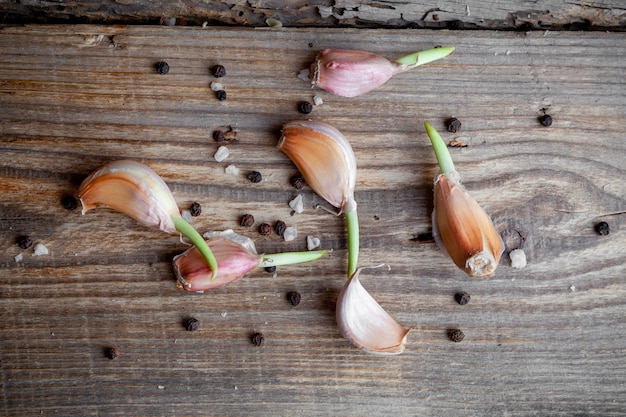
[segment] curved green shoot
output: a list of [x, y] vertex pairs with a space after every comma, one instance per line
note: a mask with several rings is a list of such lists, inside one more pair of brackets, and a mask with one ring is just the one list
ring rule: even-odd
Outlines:
[[431, 142], [434, 152], [441, 170], [443, 174], [449, 174], [455, 172], [455, 168], [447, 146], [436, 129], [431, 125], [427, 122], [425, 122], [424, 125]]
[[215, 257], [204, 238], [186, 221], [180, 216], [171, 216], [172, 219], [177, 230], [190, 240], [193, 245], [195, 245], [206, 260], [212, 272], [211, 281], [213, 281], [217, 275], [218, 269], [217, 261]]
[[261, 262], [258, 267], [265, 267], [287, 265], [302, 263], [312, 261], [318, 259], [326, 253], [325, 249], [316, 251], [289, 252], [273, 254], [267, 255], [268, 254], [261, 255]]
[[412, 53], [408, 55], [399, 58], [394, 61], [397, 63], [411, 67], [415, 67], [423, 65], [445, 57], [452, 53], [456, 48], [453, 46], [446, 47], [441, 47]]

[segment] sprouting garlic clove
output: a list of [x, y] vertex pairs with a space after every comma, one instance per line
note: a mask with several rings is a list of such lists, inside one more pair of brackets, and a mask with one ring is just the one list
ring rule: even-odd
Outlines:
[[195, 245], [173, 259], [174, 270], [180, 287], [187, 291], [203, 291], [219, 287], [232, 282], [242, 277], [251, 270], [260, 265], [261, 261], [259, 256], [249, 251], [238, 243], [226, 238], [216, 238], [206, 241], [216, 259], [219, 273], [213, 280], [213, 271]]
[[257, 254], [253, 242], [233, 233], [223, 233], [225, 237], [211, 238], [205, 241], [215, 257], [219, 274], [215, 274], [195, 245], [173, 259], [173, 266], [178, 282], [178, 286], [187, 291], [201, 292], [226, 285], [241, 278], [253, 269], [259, 267], [289, 265], [308, 262], [318, 259], [325, 254], [325, 250], [298, 252], [288, 252], [273, 254]]
[[442, 172], [436, 179], [434, 189], [434, 208], [432, 218], [434, 236], [440, 248], [444, 250], [458, 267], [472, 277], [483, 278], [494, 275], [502, 253], [504, 249], [504, 245], [490, 218], [471, 195], [466, 190], [461, 183], [460, 176], [456, 170], [446, 145], [440, 135], [432, 125], [425, 123], [426, 129]]
[[307, 182], [315, 192], [335, 207], [339, 209], [339, 213], [357, 210], [354, 198], [354, 191], [356, 180], [356, 158], [350, 144], [343, 134], [331, 125], [321, 122], [306, 120], [289, 121], [283, 125], [282, 134], [278, 146], [294, 163]]
[[123, 213], [144, 225], [157, 228], [168, 233], [177, 233], [172, 216], [180, 216], [179, 209], [169, 188], [159, 175], [145, 165], [131, 160], [120, 160], [106, 164], [95, 171], [84, 180], [79, 189], [78, 196], [82, 204], [82, 213], [98, 207], [107, 207]]
[[312, 86], [320, 88], [337, 95], [347, 97], [355, 97], [371, 91], [382, 85], [396, 74], [447, 56], [453, 51], [455, 47], [443, 47], [413, 53], [392, 61], [373, 53], [356, 50], [327, 49], [319, 52], [314, 62], [310, 68], [309, 74]]
[[359, 276], [362, 269], [357, 269], [354, 275], [346, 283], [339, 295], [336, 306], [336, 319], [341, 334], [355, 346], [361, 348], [370, 353], [383, 354], [398, 354], [405, 351], [406, 339], [410, 329], [400, 325], [382, 308], [360, 283]]
[[433, 231], [436, 239], [457, 266], [470, 276], [476, 278], [486, 278], [494, 275], [504, 248], [502, 240], [489, 217], [476, 201], [453, 175], [440, 174], [436, 180], [434, 190]]

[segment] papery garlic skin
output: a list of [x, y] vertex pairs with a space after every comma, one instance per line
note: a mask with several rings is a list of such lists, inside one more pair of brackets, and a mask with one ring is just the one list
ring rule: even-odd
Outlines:
[[356, 210], [356, 202], [354, 198], [354, 192], [356, 181], [356, 158], [349, 142], [341, 132], [329, 124], [316, 121], [299, 120], [287, 122], [283, 125], [282, 134], [278, 146], [294, 163], [309, 185], [315, 192], [339, 210], [339, 214]]
[[106, 164], [89, 175], [82, 183], [77, 193], [82, 205], [82, 213], [98, 207], [105, 207], [120, 211], [146, 226], [156, 228], [168, 233], [178, 233], [171, 216], [180, 216], [180, 212], [173, 196], [169, 188], [158, 174], [144, 164], [130, 160], [120, 160]]
[[180, 287], [187, 291], [194, 291], [199, 292], [223, 286], [242, 277], [251, 270], [260, 265], [262, 259], [257, 255], [252, 253], [238, 243], [225, 238], [216, 238], [206, 241], [217, 261], [219, 273], [212, 280], [213, 272], [195, 245], [173, 259], [174, 270]]
[[407, 336], [410, 330], [397, 323], [375, 300], [360, 283], [359, 276], [361, 269], [358, 269], [352, 277], [345, 285], [338, 297], [336, 307], [336, 319], [341, 334], [355, 346], [371, 353], [390, 355], [402, 353], [405, 349]]
[[486, 278], [494, 275], [504, 249], [504, 245], [490, 218], [463, 186], [456, 171], [446, 174], [442, 174], [437, 177], [434, 188], [433, 233], [440, 247], [445, 250], [456, 265], [470, 276], [476, 278]]
[[354, 97], [371, 91], [382, 85], [394, 75], [406, 69], [406, 65], [398, 64], [378, 55], [363, 51], [349, 50], [326, 49], [318, 53], [316, 60], [311, 66], [310, 71], [311, 82], [313, 86], [323, 89], [337, 95], [347, 97]]

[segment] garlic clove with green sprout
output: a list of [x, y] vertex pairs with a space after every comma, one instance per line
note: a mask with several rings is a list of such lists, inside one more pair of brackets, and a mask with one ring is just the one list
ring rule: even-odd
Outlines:
[[447, 147], [438, 132], [429, 124], [425, 123], [426, 129], [436, 154], [442, 173], [436, 178], [434, 188], [434, 208], [432, 217], [433, 227], [433, 234], [438, 244], [450, 257], [456, 265], [470, 276], [476, 278], [486, 278], [494, 275], [504, 248], [504, 244], [491, 219], [464, 187], [461, 183], [459, 174], [455, 169]]
[[344, 135], [336, 128], [326, 123], [309, 120], [289, 121], [283, 125], [282, 134], [277, 146], [292, 160], [304, 178], [307, 184], [319, 195], [339, 210], [338, 214], [345, 213], [348, 232], [348, 277], [352, 276], [356, 269], [358, 258], [359, 232], [357, 210], [357, 205], [354, 195], [357, 171], [355, 154], [350, 144]]
[[442, 47], [413, 53], [392, 61], [376, 54], [364, 51], [354, 50], [326, 49], [318, 53], [316, 59], [310, 68], [309, 73], [312, 86], [320, 88], [337, 95], [347, 97], [353, 97], [361, 95], [373, 90], [387, 82], [394, 75], [445, 57], [453, 51], [455, 47]]
[[384, 310], [361, 284], [358, 276], [363, 268], [359, 268], [352, 277], [346, 283], [338, 297], [336, 305], [336, 319], [341, 334], [355, 346], [371, 353], [392, 355], [402, 353], [405, 349], [406, 339], [410, 329], [400, 325]]
[[168, 186], [158, 174], [146, 165], [132, 160], [118, 160], [106, 164], [90, 174], [81, 184], [78, 191], [78, 196], [81, 202], [83, 214], [98, 207], [106, 207], [125, 214], [146, 226], [158, 229], [171, 234], [179, 232], [188, 237], [193, 244], [198, 246], [206, 262], [212, 266], [212, 272], [217, 273], [217, 263], [205, 241], [191, 225], [183, 219], [173, 196]]
[[173, 264], [179, 287], [187, 291], [200, 292], [223, 286], [239, 279], [255, 268], [260, 267], [288, 265], [312, 261], [318, 259], [327, 252], [323, 250], [302, 252], [290, 252], [267, 255], [258, 255], [253, 245], [243, 245], [229, 238], [220, 237], [208, 239], [207, 243], [215, 256], [220, 273], [212, 280], [212, 271], [196, 247], [192, 247], [173, 259]]

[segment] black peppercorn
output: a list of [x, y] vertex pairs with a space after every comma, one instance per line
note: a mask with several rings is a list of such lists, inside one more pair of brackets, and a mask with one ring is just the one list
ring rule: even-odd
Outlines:
[[549, 115], [544, 115], [540, 117], [539, 116], [539, 121], [543, 126], [548, 127], [552, 125], [553, 120], [551, 116]]
[[225, 90], [220, 90], [216, 92], [216, 96], [219, 101], [223, 101], [226, 100], [227, 96], [227, 94]]
[[265, 338], [263, 334], [261, 333], [254, 333], [251, 338], [252, 344], [258, 347], [259, 347], [263, 345], [265, 341]]
[[169, 65], [168, 63], [164, 61], [161, 61], [156, 64], [156, 69], [159, 74], [164, 75], [168, 73], [169, 71]]
[[264, 236], [267, 236], [271, 234], [272, 228], [270, 224], [266, 223], [262, 223], [259, 227], [259, 233]]
[[309, 102], [305, 101], [303, 101], [298, 104], [298, 108], [299, 112], [303, 114], [307, 114], [311, 113], [313, 109], [313, 105]]
[[76, 198], [72, 195], [67, 195], [63, 197], [62, 202], [63, 205], [65, 209], [70, 210], [74, 210], [78, 207], [78, 203]]
[[292, 305], [292, 306], [296, 306], [300, 303], [301, 299], [301, 295], [299, 292], [295, 291], [291, 291], [287, 293], [287, 298]]
[[463, 340], [465, 336], [463, 331], [459, 329], [453, 329], [448, 331], [448, 333], [450, 340], [457, 343], [462, 341]]
[[260, 172], [256, 171], [253, 171], [249, 173], [248, 178], [252, 183], [258, 183], [262, 181], [262, 176]]
[[16, 238], [16, 242], [19, 246], [20, 248], [25, 249], [31, 247], [33, 243], [32, 239], [28, 236], [20, 236]]
[[201, 205], [197, 202], [193, 202], [190, 207], [190, 212], [191, 216], [196, 217], [200, 215], [202, 211]]
[[264, 268], [267, 273], [274, 273], [276, 270], [276, 266], [268, 266]]
[[185, 326], [186, 326], [186, 330], [191, 332], [198, 331], [200, 328], [200, 323], [197, 319], [192, 317], [187, 320]]
[[601, 222], [600, 222], [595, 225], [595, 229], [597, 233], [604, 236], [609, 234], [610, 232], [610, 228], [608, 223], [603, 221]]
[[452, 117], [446, 121], [446, 126], [448, 131], [454, 133], [458, 132], [461, 128], [462, 124], [460, 120], [456, 118]]
[[278, 220], [275, 224], [274, 229], [276, 233], [280, 236], [282, 236], [284, 233], [286, 229], [286, 225], [284, 221]]
[[220, 65], [216, 65], [214, 66], [213, 66], [211, 71], [212, 71], [213, 76], [217, 78], [224, 77], [226, 74], [226, 70], [224, 66]]
[[105, 352], [107, 357], [111, 360], [115, 360], [116, 359], [119, 357], [119, 351], [114, 347], [109, 347], [111, 348], [107, 348]]
[[464, 305], [468, 304], [471, 298], [470, 294], [466, 292], [462, 291], [455, 294], [455, 299], [459, 305]]
[[306, 184], [306, 182], [302, 175], [298, 174], [293, 176], [292, 176], [290, 180], [291, 184], [298, 190], [303, 188]]
[[226, 140], [225, 136], [225, 132], [221, 130], [217, 130], [213, 132], [213, 139], [217, 142], [223, 142]]
[[240, 221], [240, 225], [243, 227], [249, 227], [253, 225], [254, 223], [254, 217], [250, 214], [245, 214], [241, 216]]

